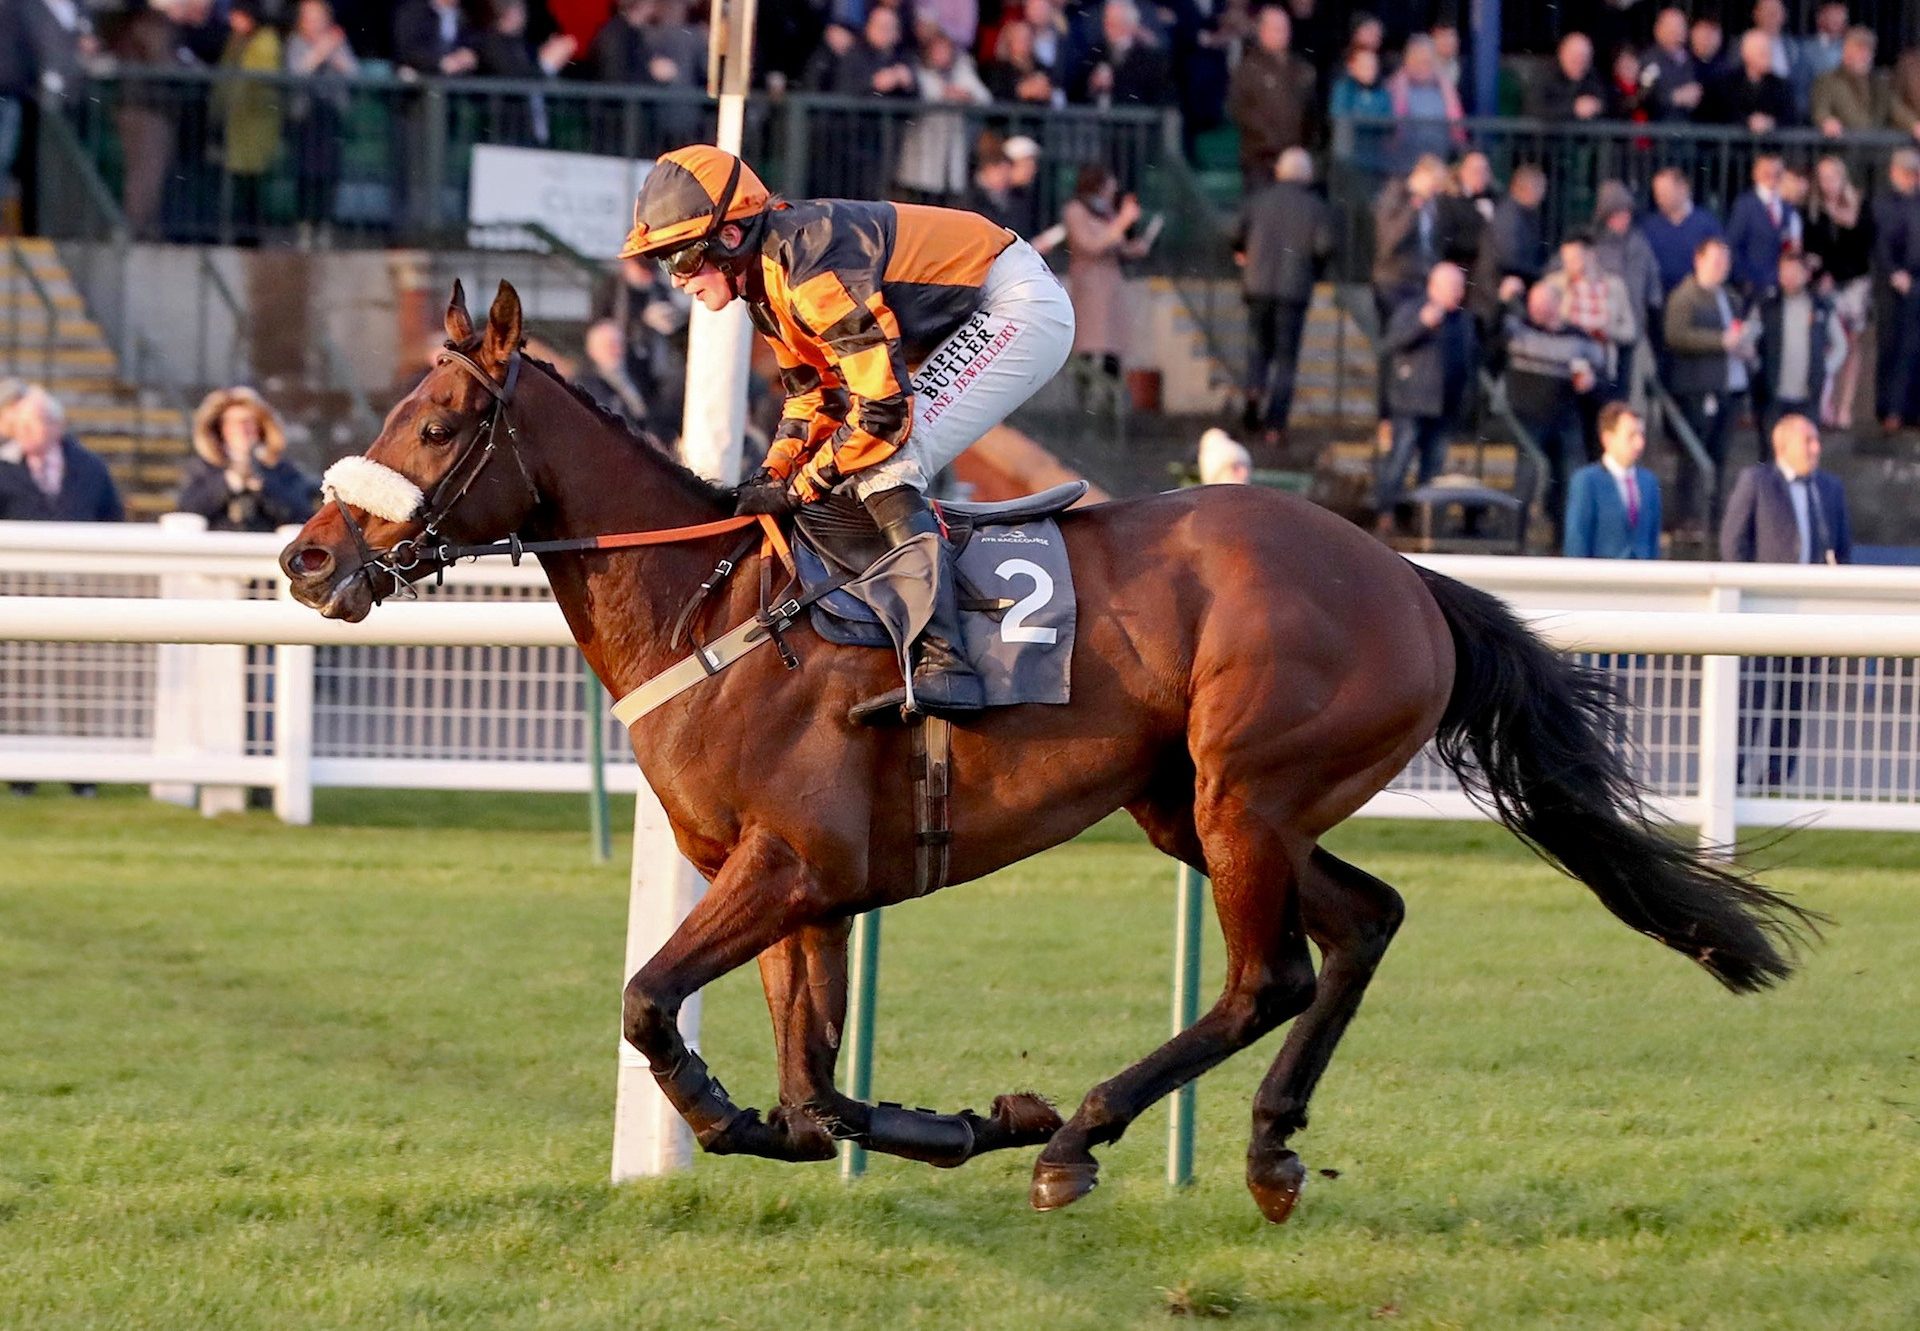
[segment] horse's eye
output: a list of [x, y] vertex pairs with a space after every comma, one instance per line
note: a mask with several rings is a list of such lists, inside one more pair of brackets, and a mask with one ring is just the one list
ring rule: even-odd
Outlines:
[[434, 444], [445, 444], [452, 436], [452, 431], [442, 423], [436, 422], [429, 422], [422, 427], [422, 437], [428, 442]]

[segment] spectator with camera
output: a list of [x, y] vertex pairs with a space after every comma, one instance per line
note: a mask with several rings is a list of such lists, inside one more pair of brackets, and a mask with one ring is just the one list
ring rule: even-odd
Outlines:
[[285, 432], [277, 413], [252, 388], [234, 387], [209, 393], [196, 412], [193, 423], [193, 458], [188, 462], [176, 504], [177, 510], [206, 517], [210, 530], [270, 532], [281, 526], [304, 523], [319, 506], [319, 483], [285, 458]]

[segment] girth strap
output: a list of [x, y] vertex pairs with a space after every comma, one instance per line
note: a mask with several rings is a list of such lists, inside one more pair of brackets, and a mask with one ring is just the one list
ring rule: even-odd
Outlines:
[[629, 728], [644, 716], [691, 687], [716, 674], [792, 627], [809, 605], [851, 581], [854, 575], [846, 575], [826, 581], [802, 594], [776, 604], [724, 634], [708, 646], [697, 646], [695, 652], [621, 697], [612, 706], [613, 715]]

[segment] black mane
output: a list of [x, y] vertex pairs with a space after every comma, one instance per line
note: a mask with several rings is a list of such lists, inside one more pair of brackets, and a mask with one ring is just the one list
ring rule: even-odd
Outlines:
[[[637, 431], [623, 418], [607, 409], [583, 388], [573, 382], [553, 363], [531, 355], [523, 349], [521, 355], [523, 363], [538, 367], [619, 437], [641, 450], [666, 471], [670, 477], [698, 498], [731, 512], [736, 496], [736, 488], [721, 485], [696, 473], [682, 463], [664, 443], [651, 435]], [[466, 353], [469, 348], [455, 347]]]

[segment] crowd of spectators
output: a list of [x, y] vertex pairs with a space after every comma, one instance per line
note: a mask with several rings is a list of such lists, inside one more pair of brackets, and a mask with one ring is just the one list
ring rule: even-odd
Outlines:
[[[1438, 157], [1426, 157], [1384, 190], [1376, 206], [1372, 279], [1380, 329], [1382, 450], [1375, 500], [1386, 527], [1416, 460], [1420, 485], [1441, 470], [1447, 435], [1461, 424], [1485, 370], [1498, 374], [1506, 405], [1547, 456], [1547, 513], [1571, 532], [1571, 478], [1605, 449], [1601, 420], [1609, 404], [1632, 403], [1641, 420], [1654, 393], [1668, 393], [1720, 478], [1731, 479], [1742, 458], [1737, 439], [1752, 439], [1751, 455], [1765, 461], [1777, 422], [1789, 418], [1849, 429], [1867, 337], [1877, 339], [1875, 412], [1888, 435], [1920, 425], [1920, 150], [1901, 148], [1884, 164], [1884, 185], [1867, 198], [1839, 157], [1824, 157], [1810, 179], [1789, 171], [1778, 156], [1762, 150], [1725, 220], [1693, 200], [1686, 171], [1672, 166], [1656, 174], [1644, 212], [1622, 182], [1602, 182], [1591, 224], [1572, 227], [1550, 244], [1543, 221], [1547, 174], [1531, 164], [1513, 170], [1502, 198], [1485, 188], [1484, 159], [1469, 153], [1450, 171]], [[1275, 367], [1269, 293], [1248, 280], [1255, 354], [1249, 377], [1249, 417], [1283, 430], [1289, 368]], [[1278, 207], [1296, 187], [1283, 179], [1261, 193], [1248, 211], [1250, 255], [1307, 214]], [[1693, 466], [1680, 465], [1678, 511], [1683, 520], [1717, 522], [1727, 485], [1700, 494]]]

